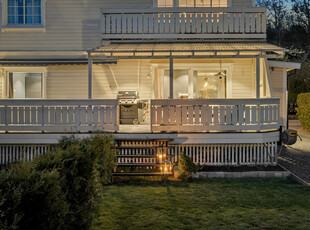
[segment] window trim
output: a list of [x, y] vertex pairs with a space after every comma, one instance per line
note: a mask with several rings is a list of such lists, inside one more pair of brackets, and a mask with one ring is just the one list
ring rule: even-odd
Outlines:
[[[179, 6], [179, 0], [173, 0], [173, 8], [178, 8]], [[158, 0], [153, 0], [153, 7], [156, 8], [165, 8], [163, 7], [158, 7]], [[227, 7], [232, 7], [232, 0], [227, 0]], [[196, 7], [195, 5], [195, 8], [202, 8], [200, 7]], [[254, 2], [255, 2], [255, 0], [251, 0]], [[181, 7], [179, 8], [183, 8], [185, 7]], [[209, 7], [207, 8], [211, 8], [213, 7]], [[204, 8], [206, 7], [201, 7]]]
[[[47, 68], [45, 67], [4, 67], [6, 68], [2, 68], [3, 81], [2, 88], [3, 86], [2, 92], [3, 90], [3, 98], [8, 99], [10, 99], [9, 96], [9, 73], [41, 73], [42, 75], [42, 93], [42, 98], [40, 99], [46, 99], [47, 97], [47, 83], [46, 85], [47, 79]], [[32, 99], [23, 99], [26, 100], [34, 100]], [[11, 99], [13, 100], [15, 100], [16, 99]]]
[[2, 0], [2, 26], [1, 24], [2, 30], [12, 29], [15, 30], [17, 29], [18, 30], [28, 29], [26, 30], [32, 29], [36, 29], [34, 30], [41, 29], [45, 29], [46, 25], [46, 1], [48, 0], [41, 0], [41, 24], [8, 24], [8, 0]]

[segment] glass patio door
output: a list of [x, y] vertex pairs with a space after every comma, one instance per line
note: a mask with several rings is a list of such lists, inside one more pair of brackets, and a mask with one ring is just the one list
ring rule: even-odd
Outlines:
[[[174, 76], [173, 95], [174, 99], [185, 99], [189, 98], [189, 70], [185, 69], [178, 69], [173, 71]], [[155, 99], [168, 99], [170, 94], [170, 77], [169, 70], [163, 69], [156, 69], [155, 72]]]
[[222, 99], [227, 98], [226, 87], [226, 71], [222, 71], [224, 75], [219, 75], [219, 71], [207, 71], [203, 70], [203, 71], [198, 70], [193, 72], [194, 88], [194, 98], [207, 99]]

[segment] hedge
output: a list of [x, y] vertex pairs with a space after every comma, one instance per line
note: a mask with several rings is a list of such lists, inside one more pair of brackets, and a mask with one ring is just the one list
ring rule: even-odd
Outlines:
[[299, 119], [303, 128], [309, 131], [310, 131], [310, 93], [301, 93], [303, 94], [299, 94], [297, 98], [297, 103], [298, 107], [297, 112], [298, 119]]
[[0, 175], [0, 229], [29, 229], [33, 230], [56, 229], [70, 230], [77, 229], [90, 229], [93, 220], [97, 214], [101, 198], [102, 185], [112, 182], [112, 174], [116, 164], [116, 152], [112, 143], [114, 138], [107, 136], [93, 136], [95, 137], [81, 140], [73, 137], [61, 139], [58, 145], [54, 150], [39, 157], [32, 162], [28, 163], [18, 163], [1, 170]]

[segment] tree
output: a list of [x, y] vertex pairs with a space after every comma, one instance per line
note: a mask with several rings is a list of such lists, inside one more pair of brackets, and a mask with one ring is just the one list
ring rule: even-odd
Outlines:
[[296, 24], [300, 25], [304, 30], [306, 34], [307, 42], [307, 47], [305, 47], [309, 52], [310, 48], [310, 0], [291, 0], [291, 1], [293, 4], [292, 10], [296, 15]]
[[268, 20], [267, 29], [267, 33], [270, 35], [267, 37], [271, 38], [271, 42], [275, 43], [280, 46], [281, 46], [282, 38], [283, 31], [286, 25], [286, 18], [288, 10], [287, 9], [286, 1], [284, 0], [258, 0], [257, 3], [258, 6], [263, 6], [267, 8], [267, 22]]

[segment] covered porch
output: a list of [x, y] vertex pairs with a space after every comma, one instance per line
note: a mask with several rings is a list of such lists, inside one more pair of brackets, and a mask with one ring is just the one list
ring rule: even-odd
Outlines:
[[[8, 73], [6, 92], [6, 99], [1, 100], [0, 111], [0, 132], [45, 132], [71, 133], [88, 132], [135, 133], [176, 133], [240, 132], [256, 132], [277, 130], [282, 126], [280, 109], [282, 105], [280, 99], [274, 97], [267, 58], [281, 57], [283, 50], [275, 46], [264, 43], [113, 43], [92, 51], [88, 55], [88, 70], [81, 65], [51, 66], [43, 67], [46, 74], [42, 74], [41, 89], [42, 98], [28, 98], [22, 99], [15, 97], [14, 74], [24, 71], [25, 67], [6, 68]], [[136, 92], [137, 97], [128, 102], [117, 97], [120, 92]], [[122, 113], [134, 110], [138, 118], [127, 117]], [[139, 112], [141, 116], [138, 120]]]

